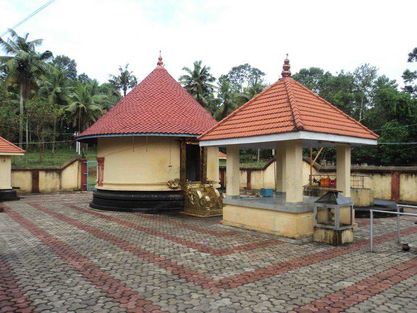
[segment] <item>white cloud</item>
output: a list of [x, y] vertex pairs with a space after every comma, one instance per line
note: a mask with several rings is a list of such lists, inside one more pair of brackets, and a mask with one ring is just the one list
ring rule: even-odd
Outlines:
[[[316, 66], [335, 72], [342, 69], [351, 70], [362, 63], [368, 62], [380, 68], [380, 73], [399, 80], [404, 69], [409, 66], [406, 62], [407, 55], [417, 44], [415, 40], [415, 15], [417, 4], [415, 0], [393, 1], [341, 1], [319, 0], [274, 1], [262, 0], [255, 1], [221, 0], [194, 1], [132, 0], [58, 0], [16, 30], [20, 33], [29, 32], [32, 38], [44, 38], [43, 48], [52, 50], [56, 54], [64, 54], [76, 59], [80, 71], [105, 82], [110, 73], [115, 73], [118, 66], [128, 62], [140, 80], [155, 67], [160, 48], [167, 68], [175, 78], [180, 77], [182, 66], [191, 66], [193, 61], [200, 59], [211, 67], [216, 76], [226, 72], [233, 66], [247, 62], [266, 72], [268, 81], [272, 82], [279, 78], [284, 54], [289, 52], [293, 73], [303, 67]], [[0, 31], [11, 26], [41, 5], [45, 1], [0, 0]]]

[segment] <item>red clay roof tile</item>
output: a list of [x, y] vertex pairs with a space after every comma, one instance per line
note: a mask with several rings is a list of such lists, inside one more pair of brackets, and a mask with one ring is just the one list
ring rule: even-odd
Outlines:
[[279, 134], [300, 131], [306, 131], [337, 135], [341, 135], [376, 140], [379, 136], [301, 84], [290, 77], [283, 77], [245, 104], [233, 112], [200, 137], [200, 141], [248, 137], [263, 135]]
[[10, 142], [0, 136], [0, 154], [20, 154], [25, 153], [25, 150], [24, 150]]
[[83, 139], [83, 137], [98, 137], [104, 135], [154, 134], [181, 135], [197, 136], [203, 133], [216, 124], [215, 119], [171, 76], [163, 66], [158, 65], [145, 79], [132, 90], [115, 106], [90, 127], [79, 135], [78, 139]]

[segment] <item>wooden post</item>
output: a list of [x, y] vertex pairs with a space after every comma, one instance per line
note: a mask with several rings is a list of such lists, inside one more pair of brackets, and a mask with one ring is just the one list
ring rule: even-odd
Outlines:
[[186, 142], [183, 140], [181, 140], [180, 143], [180, 182], [182, 187], [184, 188], [186, 181]]

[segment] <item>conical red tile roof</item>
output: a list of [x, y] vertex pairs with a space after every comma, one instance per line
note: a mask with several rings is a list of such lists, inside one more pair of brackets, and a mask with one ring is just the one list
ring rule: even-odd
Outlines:
[[379, 136], [325, 100], [289, 76], [285, 76], [279, 80], [225, 118], [199, 138], [202, 141], [227, 139], [287, 133], [301, 131], [347, 136], [375, 140]]
[[110, 135], [133, 135], [137, 134], [160, 135], [183, 135], [196, 136], [200, 135], [215, 125], [216, 123], [215, 119], [171, 76], [163, 66], [161, 62], [147, 77], [124, 97], [121, 101], [89, 128], [80, 134], [79, 139], [84, 139]]
[[19, 155], [25, 153], [25, 150], [24, 150], [10, 142], [0, 136], [0, 155], [3, 154], [17, 154]]

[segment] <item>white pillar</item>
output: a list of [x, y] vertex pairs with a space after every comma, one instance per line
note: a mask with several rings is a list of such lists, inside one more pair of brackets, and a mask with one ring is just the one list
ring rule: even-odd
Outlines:
[[276, 165], [276, 174], [275, 183], [276, 191], [279, 192], [285, 192], [285, 185], [284, 181], [285, 175], [285, 144], [284, 142], [282, 143], [278, 143], [276, 149], [275, 157]]
[[348, 145], [337, 145], [336, 148], [336, 178], [337, 190], [341, 191], [345, 197], [350, 197], [351, 195], [351, 154], [351, 147]]
[[285, 163], [284, 182], [286, 197], [286, 202], [303, 202], [303, 156], [302, 154], [303, 150], [302, 141], [288, 141], [285, 146]]
[[9, 156], [0, 156], [0, 189], [10, 189], [12, 188], [11, 183], [11, 157]]
[[226, 196], [240, 196], [240, 153], [239, 146], [235, 146], [230, 146], [226, 147], [227, 160], [226, 163]]

